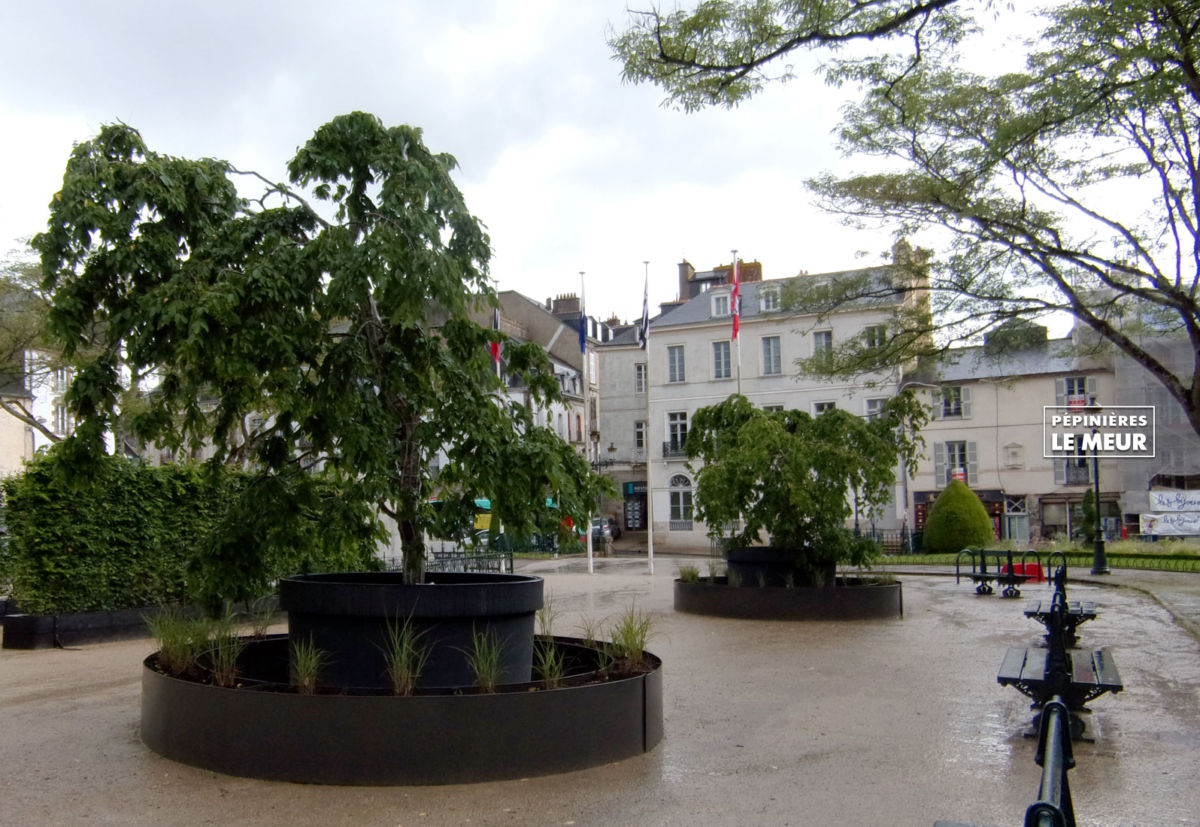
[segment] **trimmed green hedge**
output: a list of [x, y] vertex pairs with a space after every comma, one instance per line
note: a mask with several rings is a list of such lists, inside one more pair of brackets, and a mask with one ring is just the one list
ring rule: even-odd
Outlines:
[[924, 550], [930, 552], [957, 551], [967, 547], [985, 546], [994, 540], [993, 524], [986, 509], [975, 493], [959, 480], [951, 480], [929, 509], [924, 529]]
[[291, 495], [299, 488], [309, 497], [295, 513], [284, 542], [254, 542], [245, 535], [255, 521], [246, 515], [280, 506], [261, 490], [261, 482], [241, 473], [195, 465], [148, 466], [118, 457], [104, 457], [86, 479], [75, 476], [53, 450], [29, 463], [24, 473], [4, 480], [8, 542], [0, 562], [0, 579], [10, 580], [12, 597], [23, 612], [50, 613], [123, 609], [197, 600], [216, 612], [224, 601], [249, 599], [267, 593], [273, 580], [291, 572], [374, 567], [374, 527], [365, 524], [353, 542], [325, 544], [322, 533], [323, 503], [345, 506], [334, 487], [312, 480], [289, 489]]

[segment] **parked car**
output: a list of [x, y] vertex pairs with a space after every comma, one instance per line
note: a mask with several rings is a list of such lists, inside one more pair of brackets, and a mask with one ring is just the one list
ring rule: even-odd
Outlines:
[[620, 539], [622, 531], [619, 521], [611, 517], [607, 519], [607, 520], [611, 535], [614, 540]]
[[607, 519], [600, 517], [592, 517], [592, 538], [593, 544], [605, 542], [607, 540], [611, 541], [613, 536]]

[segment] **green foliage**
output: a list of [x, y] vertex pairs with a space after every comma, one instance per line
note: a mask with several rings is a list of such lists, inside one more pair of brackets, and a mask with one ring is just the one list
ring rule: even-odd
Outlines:
[[533, 668], [533, 673], [537, 679], [543, 681], [547, 688], [553, 689], [558, 687], [566, 673], [566, 666], [564, 657], [562, 652], [549, 637], [544, 637], [535, 641]]
[[734, 537], [738, 545], [755, 545], [765, 531], [775, 546], [811, 550], [814, 566], [826, 560], [860, 564], [870, 556], [871, 550], [843, 529], [852, 512], [851, 497], [867, 510], [888, 500], [899, 462], [911, 463], [920, 442], [916, 432], [925, 414], [912, 395], [904, 394], [888, 401], [879, 416], [870, 421], [838, 409], [813, 417], [802, 411], [770, 412], [755, 408], [746, 398], [736, 394], [720, 404], [696, 411], [686, 445], [689, 460], [704, 463], [696, 472], [695, 514], [707, 523], [713, 536], [719, 536], [720, 527], [743, 521], [744, 528]]
[[[498, 333], [473, 321], [473, 314], [497, 301], [488, 274], [489, 240], [452, 179], [453, 157], [431, 152], [414, 126], [386, 127], [372, 115], [354, 111], [319, 128], [288, 164], [288, 184], [253, 173], [262, 190], [257, 199], [240, 198], [231, 176], [244, 175], [224, 161], [176, 158], [155, 153], [130, 126], [111, 125], [73, 151], [45, 233], [35, 237], [46, 289], [52, 291], [51, 330], [78, 370], [66, 400], [79, 424], [65, 451], [81, 474], [102, 455], [101, 437], [117, 418], [124, 369], [138, 379], [153, 371], [161, 380], [126, 423], [134, 436], [173, 449], [215, 448], [214, 463], [230, 462], [255, 472], [205, 554], [233, 575], [214, 594], [260, 580], [266, 566], [252, 557], [279, 555], [296, 539], [290, 522], [297, 513], [328, 509], [310, 531], [337, 548], [353, 546], [376, 529], [380, 513], [395, 519], [409, 580], [421, 580], [425, 535], [441, 527], [430, 500], [469, 502], [480, 495], [491, 499], [493, 515], [518, 536], [532, 535], [547, 496], [557, 498], [561, 513], [581, 523], [607, 485], [550, 430], [536, 427], [532, 408], [510, 401], [487, 353]], [[522, 377], [535, 409], [560, 398], [547, 356], [537, 344], [506, 345], [508, 374]], [[318, 503], [304, 472], [319, 464], [338, 495]], [[436, 481], [430, 463], [440, 450], [447, 458]], [[329, 202], [320, 211], [309, 200]]]
[[[40, 275], [37, 265], [27, 259], [0, 261], [0, 399], [0, 410], [14, 417], [52, 442], [58, 441], [60, 437], [33, 414], [23, 393], [12, 393], [26, 383], [25, 387], [31, 387], [48, 378], [62, 363], [54, 355], [48, 340], [46, 325], [49, 303], [45, 293], [39, 289]], [[36, 359], [28, 359], [30, 352], [37, 353]]]
[[1093, 488], [1089, 488], [1085, 493], [1081, 505], [1081, 514], [1080, 533], [1085, 543], [1092, 543], [1096, 540], [1098, 521], [1095, 492]]
[[190, 617], [177, 607], [173, 606], [158, 612], [151, 612], [144, 616], [146, 624], [158, 647], [158, 664], [166, 673], [177, 676], [185, 674], [194, 668], [199, 655], [208, 648], [211, 634], [211, 622], [204, 618]]
[[623, 78], [628, 82], [652, 81], [668, 92], [669, 101], [689, 111], [713, 105], [733, 107], [760, 91], [768, 82], [793, 78], [792, 66], [775, 67], [773, 74], [766, 70], [779, 57], [800, 49], [824, 45], [836, 46], [857, 39], [877, 41], [890, 35], [922, 42], [936, 36], [953, 37], [961, 22], [954, 15], [933, 13], [952, 5], [956, 0], [881, 0], [866, 3], [853, 0], [754, 0], [745, 3], [726, 0], [700, 0], [693, 10], [631, 12], [632, 24], [624, 33], [609, 37], [609, 44], [623, 65]]
[[608, 632], [610, 640], [606, 647], [607, 653], [611, 661], [609, 669], [621, 673], [631, 673], [643, 670], [646, 666], [645, 649], [652, 627], [652, 621], [649, 614], [639, 610], [635, 606], [631, 606], [612, 626]]
[[327, 655], [311, 639], [305, 640], [291, 640], [289, 647], [289, 674], [291, 682], [300, 694], [314, 694], [322, 671], [327, 663]]
[[552, 592], [545, 592], [543, 599], [543, 603], [536, 613], [536, 619], [540, 635], [548, 637], [553, 635], [553, 627], [559, 614]]
[[[271, 553], [257, 554], [253, 529], [257, 517], [232, 506], [247, 501], [243, 493], [255, 482], [232, 470], [181, 464], [154, 468], [117, 457], [98, 457], [88, 476], [76, 475], [74, 462], [64, 457], [65, 442], [33, 460], [23, 473], [5, 480], [8, 570], [14, 599], [26, 611], [36, 613], [108, 610], [199, 600], [218, 616], [227, 601], [246, 601], [266, 594], [277, 577], [296, 572], [369, 567], [374, 559], [374, 537], [364, 533], [357, 544], [326, 544], [324, 520], [334, 519], [334, 507], [316, 508], [323, 500], [337, 500], [337, 490], [311, 477], [306, 480], [316, 504], [312, 509], [289, 512], [286, 530], [291, 544], [270, 546]], [[217, 555], [212, 549], [227, 548], [212, 538], [237, 531], [243, 538], [247, 554]]]
[[246, 645], [246, 639], [239, 635], [235, 619], [230, 613], [212, 622], [209, 654], [214, 682], [219, 686], [228, 687], [235, 687], [238, 671], [237, 666], [239, 658]]
[[503, 643], [493, 631], [476, 631], [472, 637], [472, 648], [464, 653], [469, 668], [475, 677], [476, 685], [482, 692], [493, 693], [499, 685], [502, 672], [503, 650]]
[[924, 530], [924, 545], [926, 550], [934, 553], [955, 551], [990, 544], [994, 539], [992, 520], [978, 496], [959, 480], [951, 480], [929, 509]]
[[585, 645], [594, 646], [597, 641], [597, 632], [599, 625], [595, 619], [587, 616], [580, 617], [580, 638], [584, 641]]
[[223, 501], [224, 507], [198, 541], [187, 565], [191, 596], [215, 614], [228, 602], [245, 603], [268, 593], [279, 576], [300, 573], [371, 570], [380, 567], [375, 553], [381, 534], [370, 503], [357, 498], [334, 478], [292, 471], [271, 475], [251, 475], [208, 467], [203, 472], [206, 478], [226, 479], [230, 494]]
[[402, 624], [392, 621], [387, 625], [384, 651], [387, 675], [392, 687], [393, 693], [399, 696], [411, 695], [415, 689], [429, 656], [429, 648], [420, 642], [425, 632], [416, 630], [410, 618], [406, 618]]
[[699, 581], [700, 577], [700, 571], [698, 567], [693, 565], [680, 565], [678, 571], [680, 581], [686, 583], [695, 583]]

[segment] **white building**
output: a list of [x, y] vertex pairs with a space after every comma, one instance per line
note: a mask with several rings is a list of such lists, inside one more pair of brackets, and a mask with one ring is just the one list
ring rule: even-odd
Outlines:
[[[995, 537], [1021, 544], [1062, 536], [1078, 536], [1084, 495], [1095, 479], [1090, 454], [1067, 459], [1044, 457], [1043, 406], [1066, 406], [1072, 401], [1113, 399], [1113, 374], [1107, 361], [1074, 353], [1070, 339], [1046, 340], [1041, 328], [1041, 341], [1016, 350], [970, 347], [952, 350], [928, 376], [907, 380], [918, 387], [933, 416], [922, 431], [926, 448], [915, 475], [908, 481], [913, 530], [922, 531], [929, 506], [952, 477], [958, 476], [980, 497], [992, 518]], [[1117, 469], [1121, 460], [1101, 460], [1101, 513], [1115, 534], [1120, 513]], [[1109, 490], [1102, 481], [1111, 481]]]
[[[666, 306], [650, 325], [649, 350], [638, 349], [635, 328], [625, 328], [600, 348], [600, 382], [605, 402], [600, 415], [600, 442], [612, 445], [610, 474], [621, 487], [622, 502], [608, 505], [631, 531], [647, 531], [647, 510], [652, 512], [655, 547], [693, 549], [708, 547], [707, 526], [693, 519], [692, 494], [694, 479], [683, 452], [683, 444], [695, 410], [717, 403], [739, 392], [760, 408], [801, 409], [816, 415], [834, 406], [866, 416], [894, 393], [902, 374], [845, 382], [797, 378], [796, 361], [856, 336], [886, 336], [885, 323], [895, 304], [856, 304], [823, 318], [803, 310], [783, 310], [783, 290], [789, 279], [763, 281], [758, 263], [739, 264], [741, 303], [738, 338], [733, 338], [731, 266], [698, 273], [686, 261], [679, 265], [680, 301]], [[899, 528], [904, 518], [903, 488], [898, 484], [895, 503], [878, 514], [862, 514], [859, 519], [880, 529]], [[794, 277], [816, 283], [847, 277], [884, 275], [887, 267]], [[918, 291], [912, 290], [897, 300], [913, 302]]]

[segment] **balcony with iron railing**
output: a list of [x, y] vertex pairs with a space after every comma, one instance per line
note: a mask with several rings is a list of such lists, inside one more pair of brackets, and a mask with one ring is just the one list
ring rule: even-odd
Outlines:
[[1069, 461], [1065, 469], [1065, 480], [1067, 485], [1087, 485], [1092, 482], [1091, 469], [1086, 465], [1079, 465]]
[[686, 459], [686, 454], [683, 441], [671, 440], [663, 442], [663, 453], [662, 455], [664, 459]]

